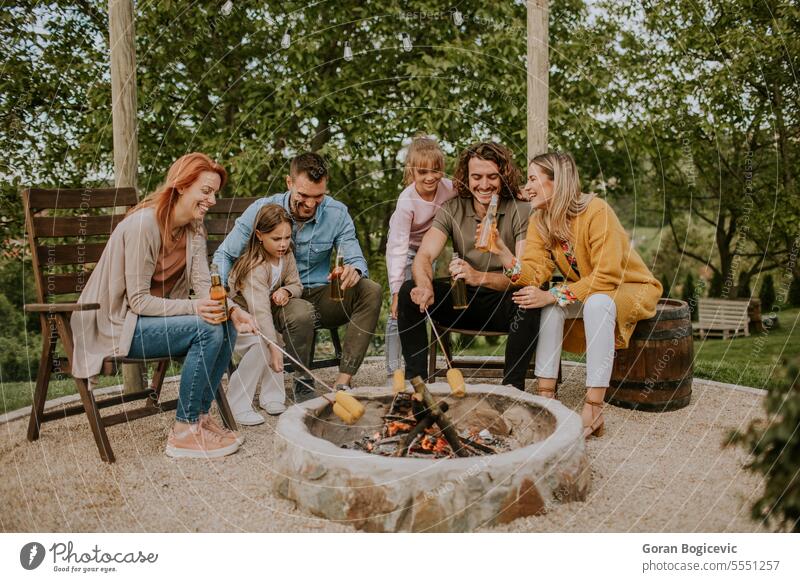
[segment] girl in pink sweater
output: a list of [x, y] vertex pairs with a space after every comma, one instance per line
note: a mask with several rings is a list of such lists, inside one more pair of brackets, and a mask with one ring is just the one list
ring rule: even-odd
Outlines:
[[398, 292], [404, 281], [411, 277], [411, 265], [424, 235], [432, 225], [434, 216], [442, 204], [456, 195], [452, 181], [443, 177], [445, 161], [444, 154], [436, 141], [428, 137], [416, 137], [409, 146], [404, 169], [404, 189], [399, 196], [395, 210], [391, 218], [386, 253], [387, 270], [392, 301], [390, 314], [387, 320], [385, 335], [386, 367], [388, 376], [402, 366], [401, 349], [397, 326]]

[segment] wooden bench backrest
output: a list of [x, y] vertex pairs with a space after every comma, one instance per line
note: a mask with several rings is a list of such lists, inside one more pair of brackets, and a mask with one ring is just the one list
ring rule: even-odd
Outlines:
[[236, 219], [254, 202], [261, 199], [261, 197], [251, 197], [249, 198], [218, 198], [215, 205], [210, 208], [206, 216], [205, 223], [208, 234], [208, 256], [211, 257], [226, 236], [234, 226]]
[[126, 212], [137, 203], [137, 194], [134, 188], [74, 189], [49, 189], [29, 188], [22, 193], [28, 243], [31, 251], [34, 277], [38, 303], [56, 303], [59, 296], [79, 294], [87, 281], [92, 268], [99, 258], [113, 229], [124, 217]]
[[[60, 296], [73, 296], [80, 294], [114, 227], [125, 217], [125, 213], [139, 201], [134, 188], [80, 189], [47, 189], [31, 188], [22, 192], [28, 242], [32, 253], [34, 275], [38, 303], [55, 302]], [[208, 252], [209, 259], [234, 225], [236, 220], [258, 197], [248, 198], [219, 198], [207, 215], [205, 222], [209, 237]]]
[[700, 299], [698, 303], [698, 323], [701, 325], [712, 325], [719, 328], [739, 329], [748, 325], [749, 318], [748, 313], [749, 300], [704, 299]]

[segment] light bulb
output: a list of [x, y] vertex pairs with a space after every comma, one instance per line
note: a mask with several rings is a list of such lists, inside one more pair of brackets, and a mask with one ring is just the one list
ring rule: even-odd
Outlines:
[[349, 42], [345, 42], [343, 58], [347, 61], [349, 62], [353, 60], [353, 54], [352, 49]]
[[404, 32], [402, 42], [403, 49], [405, 52], [409, 52], [413, 49], [413, 45], [410, 36]]
[[227, 0], [223, 5], [221, 8], [221, 13], [225, 16], [229, 16], [231, 13], [233, 9], [233, 3], [231, 0]]
[[458, 10], [456, 9], [453, 13], [452, 18], [453, 16], [454, 25], [459, 26], [463, 23], [463, 17], [462, 13]]
[[284, 34], [281, 41], [281, 46], [283, 49], [287, 49], [290, 47], [291, 43], [291, 39], [289, 31], [289, 29], [287, 29]]

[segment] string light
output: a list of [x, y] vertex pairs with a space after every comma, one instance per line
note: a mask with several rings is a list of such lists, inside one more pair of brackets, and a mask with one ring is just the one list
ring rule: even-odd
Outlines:
[[289, 30], [288, 26], [281, 40], [281, 46], [283, 49], [287, 49], [290, 47], [291, 43], [290, 28]]
[[229, 16], [231, 13], [233, 9], [233, 3], [231, 0], [227, 0], [223, 5], [221, 8], [221, 13], [225, 16]]
[[410, 36], [406, 33], [401, 33], [400, 38], [402, 42], [402, 47], [405, 52], [409, 52], [413, 49], [413, 45]]
[[344, 48], [344, 52], [343, 56], [344, 60], [349, 62], [353, 60], [353, 54], [352, 49], [349, 42], [345, 42]]
[[461, 12], [457, 9], [453, 12], [453, 13], [452, 17], [455, 25], [460, 26], [463, 22], [463, 16]]

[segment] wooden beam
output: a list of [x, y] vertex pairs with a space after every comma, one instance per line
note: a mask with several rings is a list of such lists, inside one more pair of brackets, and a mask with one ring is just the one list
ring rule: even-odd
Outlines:
[[529, 159], [547, 151], [548, 147], [549, 56], [548, 0], [527, 0], [527, 151]]
[[[117, 187], [131, 187], [136, 188], [138, 163], [136, 60], [135, 45], [134, 8], [133, 0], [109, 0], [109, 23], [112, 94], [112, 111], [115, 183]], [[126, 393], [142, 391], [145, 385], [145, 367], [140, 364], [124, 364], [123, 369], [123, 379]]]

